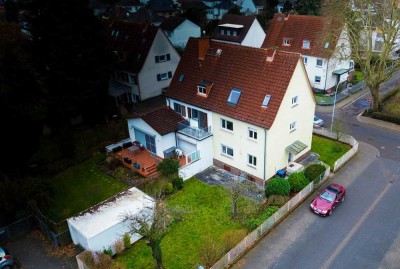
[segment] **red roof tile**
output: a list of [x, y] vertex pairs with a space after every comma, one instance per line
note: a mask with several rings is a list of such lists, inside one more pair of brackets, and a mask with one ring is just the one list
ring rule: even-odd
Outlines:
[[167, 106], [164, 106], [159, 109], [133, 118], [139, 118], [139, 117], [161, 135], [164, 135], [178, 130], [178, 122], [185, 120], [183, 117]]
[[[262, 48], [275, 48], [286, 51], [300, 53], [306, 55], [326, 58], [330, 57], [337, 42], [337, 33], [342, 29], [339, 23], [333, 23], [332, 18], [317, 16], [293, 15], [290, 14], [287, 18], [285, 14], [275, 14], [275, 15], [270, 24]], [[310, 49], [303, 48], [303, 40], [307, 40], [310, 41]], [[290, 46], [283, 46], [283, 39], [290, 39]], [[329, 42], [329, 48], [324, 48], [326, 42]]]
[[[166, 96], [195, 106], [209, 110], [246, 122], [265, 128], [271, 128], [296, 66], [300, 58], [299, 54], [277, 51], [273, 55], [270, 50], [249, 47], [219, 42], [210, 40], [208, 51], [222, 50], [220, 56], [211, 55], [207, 53], [204, 60], [199, 60], [199, 41], [205, 41], [204, 38], [190, 38], [167, 92]], [[202, 79], [214, 83], [207, 98], [198, 95], [196, 86]], [[227, 104], [227, 100], [233, 87], [241, 89], [241, 96], [236, 106]], [[268, 108], [263, 108], [262, 104], [266, 95], [272, 95]], [[183, 73], [185, 78], [181, 83], [178, 79]], [[274, 56], [273, 61], [267, 61], [267, 56]]]

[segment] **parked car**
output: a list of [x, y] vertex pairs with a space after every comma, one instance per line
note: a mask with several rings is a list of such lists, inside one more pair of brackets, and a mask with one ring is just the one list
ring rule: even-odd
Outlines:
[[320, 118], [314, 115], [314, 117], [313, 126], [317, 128], [324, 126], [324, 121]]
[[346, 188], [336, 183], [332, 183], [321, 193], [313, 200], [309, 208], [315, 213], [322, 216], [330, 216], [335, 208], [344, 201], [346, 192]]
[[13, 268], [14, 263], [14, 259], [13, 256], [11, 256], [7, 249], [0, 247], [0, 269], [9, 269]]

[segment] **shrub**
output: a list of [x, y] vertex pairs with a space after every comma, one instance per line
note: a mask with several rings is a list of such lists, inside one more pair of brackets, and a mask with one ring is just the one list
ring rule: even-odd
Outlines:
[[113, 244], [113, 248], [115, 252], [115, 253], [119, 253], [123, 251], [124, 249], [124, 244], [123, 240], [119, 239], [117, 239]]
[[275, 178], [270, 179], [267, 183], [265, 191], [265, 195], [268, 197], [270, 195], [289, 195], [290, 191], [290, 186], [289, 182], [285, 179], [279, 177], [275, 177]]
[[176, 190], [181, 190], [183, 188], [183, 184], [184, 184], [183, 178], [178, 176], [179, 177], [174, 178], [172, 182], [173, 186]]
[[164, 192], [165, 194], [169, 194], [173, 193], [174, 189], [173, 184], [170, 182], [169, 182], [165, 184], [164, 188]]
[[109, 255], [110, 257], [114, 254], [113, 253], [111, 246], [110, 246], [106, 249], [107, 248], [103, 248], [103, 253]]
[[318, 164], [312, 164], [305, 169], [304, 172], [305, 177], [311, 182], [312, 181], [314, 181], [319, 178], [320, 175], [325, 172], [326, 168], [324, 165]]
[[200, 258], [201, 262], [204, 267], [209, 268], [223, 255], [223, 249], [222, 245], [218, 241], [214, 240], [211, 238], [207, 238], [204, 242], [200, 250]]
[[107, 269], [111, 268], [112, 264], [112, 260], [110, 256], [101, 252], [91, 252], [87, 251], [89, 252], [84, 252], [82, 256], [81, 257], [83, 261], [88, 268], [97, 269]]
[[305, 187], [309, 184], [309, 180], [307, 179], [303, 173], [293, 173], [289, 176], [288, 180], [291, 190], [295, 192], [299, 192]]
[[247, 228], [249, 231], [253, 231], [254, 230], [259, 226], [267, 219], [275, 213], [279, 208], [280, 207], [274, 206], [268, 206], [264, 211], [264, 212], [255, 218], [250, 218], [247, 222]]
[[266, 206], [274, 206], [281, 207], [288, 202], [290, 198], [289, 196], [277, 195], [270, 195], [267, 200]]
[[229, 230], [223, 233], [221, 237], [221, 241], [224, 242], [225, 246], [225, 250], [228, 251], [234, 247], [247, 235], [247, 231], [243, 229], [239, 229], [237, 230]]
[[123, 237], [123, 243], [125, 248], [128, 249], [131, 247], [131, 236], [127, 233], [125, 233]]
[[179, 167], [179, 163], [177, 160], [169, 158], [167, 158], [158, 164], [157, 169], [160, 173], [162, 176], [166, 176], [166, 177], [178, 172]]

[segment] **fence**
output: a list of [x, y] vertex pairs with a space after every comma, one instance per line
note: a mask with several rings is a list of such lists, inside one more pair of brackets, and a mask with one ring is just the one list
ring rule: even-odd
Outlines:
[[324, 128], [320, 128], [318, 129], [314, 129], [313, 132], [319, 135], [320, 135], [334, 139], [338, 139], [341, 142], [348, 144], [352, 146], [353, 147], [334, 163], [333, 172], [335, 172], [341, 167], [356, 154], [357, 154], [359, 145], [358, 141], [351, 136], [343, 133], [339, 133], [331, 132], [328, 129]]
[[60, 247], [65, 246], [71, 243], [72, 241], [69, 230], [66, 230], [62, 232], [57, 234], [50, 229], [48, 227], [45, 222], [41, 220], [38, 216], [34, 215], [37, 225], [44, 235], [52, 241], [55, 246]]
[[234, 262], [257, 242], [261, 239], [264, 234], [269, 231], [285, 216], [292, 210], [296, 207], [318, 186], [324, 181], [328, 178], [330, 170], [326, 164], [326, 168], [325, 172], [320, 175], [318, 179], [312, 182], [308, 185], [300, 192], [290, 200], [269, 218], [253, 231], [249, 234], [239, 243], [211, 267], [210, 269], [220, 269], [225, 268], [230, 265]]
[[12, 240], [14, 240], [21, 236], [26, 234], [30, 232], [35, 225], [36, 224], [33, 215], [31, 215], [0, 229], [0, 242]]
[[[361, 90], [365, 87], [365, 85], [364, 81], [362, 81], [357, 84], [352, 86], [351, 88], [347, 88], [346, 90], [336, 94], [336, 103], [350, 96], [350, 94], [353, 94]], [[327, 96], [325, 97], [317, 103], [318, 105], [323, 106], [330, 106], [334, 104], [335, 102], [335, 96], [333, 95], [331, 96]]]

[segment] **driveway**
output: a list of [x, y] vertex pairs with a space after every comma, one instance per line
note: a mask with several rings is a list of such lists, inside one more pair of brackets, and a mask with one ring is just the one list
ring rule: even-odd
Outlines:
[[41, 232], [35, 229], [30, 233], [13, 242], [8, 242], [5, 246], [16, 259], [17, 261], [18, 268], [23, 269], [74, 269], [78, 268], [75, 256], [79, 251], [72, 245], [61, 248], [57, 248], [43, 236]]

